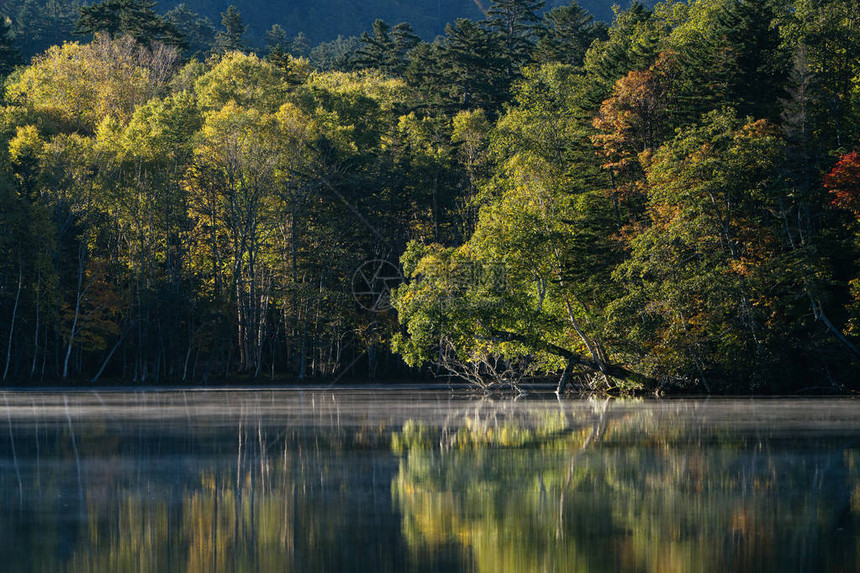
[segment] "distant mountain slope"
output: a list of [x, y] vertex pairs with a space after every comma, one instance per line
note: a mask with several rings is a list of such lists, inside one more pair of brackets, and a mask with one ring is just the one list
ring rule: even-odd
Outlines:
[[[248, 29], [246, 43], [252, 50], [265, 46], [265, 32], [275, 24], [280, 24], [290, 39], [302, 31], [312, 45], [332, 40], [339, 36], [356, 36], [370, 29], [374, 20], [380, 18], [392, 24], [408, 21], [422, 38], [429, 40], [444, 32], [445, 25], [459, 18], [482, 19], [484, 9], [490, 5], [490, 0], [157, 0], [156, 10], [163, 14], [183, 3], [191, 10], [208, 19], [216, 29], [221, 26], [221, 15], [232, 3], [237, 6]], [[80, 6], [93, 3], [97, 0], [0, 0], [0, 14], [12, 18], [16, 43], [24, 56], [29, 57], [51, 46], [76, 37], [72, 34]], [[612, 20], [612, 4], [628, 6], [632, 0], [579, 0], [580, 5], [589, 10], [600, 20]], [[568, 4], [570, 0], [546, 0], [546, 9]], [[647, 4], [653, 4], [655, 0], [643, 0]]]
[[[369, 28], [374, 19], [381, 18], [391, 23], [409, 22], [422, 37], [429, 40], [444, 31], [445, 24], [459, 18], [479, 19], [483, 16], [479, 6], [488, 7], [490, 0], [235, 0], [184, 0], [189, 8], [211, 19], [214, 24], [220, 24], [220, 14], [231, 4], [236, 4], [249, 27], [252, 43], [255, 38], [260, 38], [266, 29], [277, 22], [291, 35], [303, 30], [313, 43], [330, 40], [339, 35], [357, 35]], [[589, 10], [599, 19], [611, 19], [613, 4], [628, 5], [627, 1], [599, 0], [581, 0], [580, 5]], [[182, 0], [162, 0], [159, 4], [159, 9], [165, 11], [179, 4]], [[563, 0], [547, 0], [547, 8], [569, 3]]]

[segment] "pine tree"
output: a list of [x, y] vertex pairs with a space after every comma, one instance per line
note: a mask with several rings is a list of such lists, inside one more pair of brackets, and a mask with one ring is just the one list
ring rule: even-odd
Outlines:
[[289, 53], [295, 57], [306, 57], [309, 55], [311, 48], [311, 44], [308, 38], [303, 32], [299, 31], [290, 43], [289, 46]]
[[82, 34], [93, 34], [101, 32], [107, 34], [112, 38], [121, 34], [122, 30], [122, 12], [126, 4], [126, 0], [105, 0], [103, 2], [82, 7], [80, 11], [80, 16], [77, 25], [76, 32]]
[[511, 72], [509, 59], [505, 57], [503, 44], [500, 36], [466, 19], [458, 19], [453, 25], [449, 24], [446, 28], [446, 37], [443, 42], [440, 51], [441, 66], [444, 71], [450, 95], [457, 99], [461, 109], [483, 108], [493, 117], [501, 108], [502, 104], [509, 96], [509, 88], [515, 77]]
[[409, 52], [407, 65], [403, 75], [408, 85], [415, 86], [421, 95], [420, 101], [422, 106], [427, 109], [430, 115], [441, 114], [454, 114], [459, 107], [450, 96], [452, 85], [450, 81], [450, 72], [443, 59], [443, 47], [442, 42], [436, 41], [432, 43], [420, 43]]
[[403, 75], [406, 70], [408, 63], [407, 53], [420, 43], [420, 39], [414, 32], [411, 25], [407, 23], [400, 23], [391, 28], [385, 21], [377, 19], [373, 25], [373, 35], [363, 33], [359, 40], [360, 45], [355, 54], [354, 65], [359, 68], [374, 68], [391, 75]]
[[584, 67], [597, 80], [595, 88], [604, 93], [598, 97], [602, 99], [608, 96], [614, 82], [632, 70], [638, 70], [649, 66], [654, 60], [657, 54], [656, 45], [662, 32], [652, 12], [638, 1], [632, 3], [629, 9], [616, 11], [615, 19], [605, 40], [597, 40], [592, 44], [585, 57]]
[[732, 98], [740, 102], [739, 110], [743, 113], [774, 119], [779, 117], [778, 99], [784, 94], [790, 67], [790, 57], [782, 50], [779, 31], [774, 25], [782, 2], [755, 0], [746, 0], [729, 4], [718, 16], [718, 22], [723, 26], [731, 48], [736, 49], [739, 74], [735, 81]]
[[680, 55], [682, 66], [679, 113], [689, 120], [694, 120], [708, 111], [728, 106], [734, 107], [740, 114], [775, 120], [779, 117], [779, 99], [785, 95], [791, 61], [789, 53], [783, 49], [779, 29], [775, 26], [783, 3], [773, 0], [741, 0], [729, 2], [708, 2], [700, 0], [697, 10], [690, 19], [672, 33], [669, 47]]
[[356, 67], [361, 68], [376, 68], [384, 71], [388, 69], [391, 64], [394, 48], [394, 44], [390, 37], [391, 28], [384, 20], [376, 19], [372, 26], [372, 36], [364, 31], [359, 39], [360, 43], [360, 47], [356, 50], [354, 60]]
[[392, 41], [395, 62], [393, 71], [399, 75], [404, 72], [407, 62], [407, 53], [420, 43], [420, 39], [409, 23], [401, 22], [396, 25], [392, 28], [390, 36]]
[[543, 0], [495, 0], [487, 11], [487, 17], [483, 25], [501, 37], [505, 57], [508, 61], [509, 71], [514, 72], [530, 61], [535, 44], [537, 31], [540, 26], [541, 18], [539, 13], [544, 5]]
[[[780, 207], [780, 215], [785, 220], [789, 241], [796, 246], [803, 245], [812, 234], [810, 208], [814, 166], [818, 155], [812, 131], [812, 117], [813, 105], [812, 96], [815, 77], [810, 69], [806, 46], [800, 45], [795, 55], [794, 63], [789, 75], [789, 85], [786, 90], [787, 97], [780, 99], [782, 126], [786, 143], [786, 160], [784, 169], [794, 191], [791, 202], [785, 201]], [[798, 214], [792, 218], [797, 228], [793, 231], [795, 225], [789, 224], [789, 212], [796, 208]]]
[[201, 55], [209, 52], [215, 40], [216, 31], [210, 20], [201, 16], [190, 9], [185, 3], [181, 3], [165, 14], [165, 20], [175, 27], [185, 39], [186, 48], [190, 56]]
[[780, 31], [796, 43], [805, 46], [809, 68], [816, 78], [815, 86], [810, 94], [813, 100], [814, 129], [826, 147], [841, 147], [851, 144], [851, 137], [858, 127], [857, 105], [852, 102], [855, 82], [860, 75], [860, 35], [858, 31], [858, 18], [860, 14], [860, 4], [855, 0], [795, 0], [791, 17]]
[[180, 47], [184, 46], [184, 38], [172, 23], [157, 14], [154, 9], [155, 2], [148, 0], [105, 0], [100, 3], [81, 7], [76, 32], [82, 34], [107, 33], [111, 38], [127, 34], [139, 42], [145, 44], [157, 42]]
[[19, 63], [20, 57], [17, 49], [14, 44], [11, 31], [11, 21], [0, 13], [0, 77], [8, 74], [15, 65]]
[[275, 24], [265, 33], [266, 43], [266, 51], [271, 53], [276, 49], [283, 52], [288, 48], [289, 40], [288, 42], [287, 34], [283, 27], [279, 24]]
[[606, 27], [601, 22], [596, 22], [591, 14], [574, 1], [570, 5], [557, 7], [545, 13], [543, 25], [537, 32], [538, 38], [536, 53], [536, 59], [541, 62], [555, 61], [576, 66], [582, 65], [585, 54], [593, 41], [606, 34]]
[[16, 7], [12, 5], [6, 15], [12, 18], [14, 35], [18, 47], [26, 58], [46, 50], [50, 47], [69, 40], [73, 33], [79, 14], [79, 2], [75, 0], [60, 2], [56, 0], [52, 0], [46, 3], [40, 0], [24, 0]]
[[361, 44], [360, 39], [353, 36], [348, 37], [338, 36], [335, 40], [319, 44], [310, 51], [308, 56], [313, 66], [319, 70], [324, 71], [330, 71], [334, 70], [343, 71], [349, 70], [353, 65], [354, 56]]
[[223, 30], [219, 32], [216, 37], [216, 45], [219, 51], [223, 52], [236, 51], [242, 51], [245, 47], [243, 37], [248, 28], [244, 23], [239, 10], [234, 5], [230, 5], [226, 12], [222, 13], [222, 24]]

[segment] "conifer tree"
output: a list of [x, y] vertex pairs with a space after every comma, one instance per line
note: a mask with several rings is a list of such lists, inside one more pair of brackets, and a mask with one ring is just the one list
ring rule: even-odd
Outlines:
[[311, 43], [307, 36], [301, 31], [299, 31], [289, 44], [289, 53], [295, 57], [306, 57], [309, 55], [311, 48]]
[[139, 42], [145, 44], [160, 42], [175, 46], [184, 46], [184, 40], [182, 35], [171, 22], [160, 16], [154, 10], [155, 2], [148, 0], [105, 0], [97, 4], [81, 7], [76, 29], [76, 33], [85, 34], [107, 33], [111, 38], [123, 35], [129, 35]]
[[314, 66], [321, 71], [326, 71], [337, 70], [342, 71], [350, 69], [353, 64], [354, 54], [361, 45], [359, 38], [352, 36], [348, 37], [338, 36], [334, 41], [322, 43], [314, 47], [308, 54], [309, 59]]
[[270, 53], [277, 48], [282, 51], [287, 50], [289, 42], [286, 31], [284, 29], [280, 24], [274, 24], [266, 33], [266, 50]]
[[396, 25], [392, 28], [390, 37], [393, 45], [394, 67], [393, 71], [398, 74], [402, 74], [406, 65], [408, 52], [420, 43], [420, 39], [409, 23], [401, 22]]
[[782, 4], [773, 0], [745, 0], [734, 2], [699, 0], [691, 10], [691, 17], [673, 32], [669, 42], [671, 48], [679, 54], [683, 61], [679, 111], [689, 120], [694, 120], [706, 112], [726, 106], [734, 107], [743, 115], [750, 115], [775, 120], [779, 117], [779, 101], [785, 94], [791, 61], [790, 54], [782, 49], [779, 29], [775, 25]]
[[235, 5], [230, 5], [226, 12], [222, 13], [222, 24], [223, 30], [216, 35], [216, 43], [218, 50], [222, 52], [235, 51], [242, 51], [245, 47], [243, 37], [247, 29], [241, 16], [240, 12]]
[[585, 57], [585, 68], [607, 95], [616, 80], [626, 75], [629, 71], [641, 69], [651, 64], [657, 53], [656, 45], [661, 32], [652, 12], [639, 2], [634, 2], [629, 9], [616, 11], [615, 19], [605, 40], [598, 40], [592, 44]]
[[446, 35], [441, 48], [440, 60], [449, 86], [449, 93], [458, 100], [460, 109], [470, 109], [483, 108], [489, 113], [496, 114], [507, 97], [511, 82], [515, 79], [510, 69], [510, 61], [504, 55], [504, 49], [500, 36], [466, 19], [458, 19], [453, 25], [449, 24], [446, 29]]
[[497, 0], [487, 9], [487, 17], [484, 23], [487, 28], [500, 36], [503, 47], [503, 54], [507, 61], [509, 72], [516, 73], [520, 68], [531, 60], [533, 51], [536, 41], [536, 34], [541, 22], [540, 11], [544, 5], [543, 0]]
[[215, 40], [216, 30], [209, 19], [201, 16], [190, 9], [185, 3], [181, 3], [165, 14], [165, 19], [177, 29], [180, 34], [184, 37], [187, 51], [191, 56], [204, 54], [210, 52]]
[[795, 44], [803, 44], [809, 69], [816, 79], [815, 85], [810, 93], [812, 107], [811, 111], [816, 123], [815, 129], [825, 145], [837, 147], [851, 145], [850, 133], [857, 125], [852, 109], [857, 110], [857, 105], [851, 102], [853, 90], [860, 72], [860, 34], [856, 31], [860, 6], [856, 0], [795, 0], [790, 17], [780, 32]]
[[11, 32], [11, 22], [4, 16], [0, 13], [0, 77], [9, 73], [14, 65], [19, 62], [19, 54], [17, 48], [15, 47]]
[[356, 66], [360, 68], [376, 68], [382, 70], [386, 70], [389, 66], [393, 50], [393, 43], [390, 37], [391, 26], [382, 20], [378, 19], [373, 22], [372, 29], [372, 35], [364, 31], [359, 39], [360, 45], [355, 54], [354, 61]]
[[536, 59], [541, 62], [547, 62], [554, 61], [577, 66], [582, 65], [585, 54], [593, 41], [605, 35], [606, 31], [605, 25], [596, 21], [592, 15], [575, 1], [568, 5], [557, 7], [545, 13], [543, 24], [537, 31], [538, 39], [536, 50]]
[[405, 72], [408, 62], [407, 53], [419, 43], [420, 39], [414, 32], [411, 25], [407, 23], [399, 23], [392, 28], [385, 21], [377, 19], [373, 25], [373, 35], [363, 33], [359, 40], [360, 45], [355, 54], [354, 63], [357, 68], [374, 68], [391, 75], [401, 75]]

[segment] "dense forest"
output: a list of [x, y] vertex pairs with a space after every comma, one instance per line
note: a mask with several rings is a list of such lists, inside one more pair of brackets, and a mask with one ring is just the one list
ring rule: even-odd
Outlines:
[[[264, 2], [245, 0], [161, 0], [157, 6], [194, 36], [214, 36], [222, 14], [232, 2], [240, 11], [249, 33], [247, 40], [251, 49], [264, 49], [266, 44], [266, 33], [275, 25], [292, 40], [299, 36], [314, 45], [335, 40], [339, 36], [346, 38], [361, 35], [376, 18], [391, 22], [409, 22], [420, 37], [430, 40], [443, 33], [446, 24], [460, 18], [481, 19], [489, 6], [488, 0], [429, 0], [404, 2], [399, 0], [269, 0]], [[28, 57], [53, 45], [72, 38], [81, 5], [96, 3], [91, 0], [4, 0], [1, 10], [14, 21], [13, 31], [22, 49]], [[610, 21], [612, 17], [612, 0], [584, 0], [579, 4], [600, 20]], [[542, 9], [547, 10], [563, 4], [564, 0], [549, 0]]]
[[[433, 41], [423, 41], [410, 24], [376, 21], [368, 33], [315, 46], [277, 26], [253, 42], [240, 9], [230, 6], [215, 27], [186, 7], [161, 14], [149, 0], [106, 0], [77, 10], [67, 31], [46, 27], [39, 41], [53, 43], [27, 62], [17, 11], [0, 18], [0, 74], [6, 75], [0, 111], [0, 366], [3, 382], [119, 379], [143, 384], [413, 376], [425, 370], [491, 387], [546, 377], [568, 387], [605, 391], [783, 392], [856, 390], [860, 361], [860, 2], [855, 0], [702, 0], [629, 6], [604, 25], [575, 3], [546, 9], [540, 0], [496, 0], [477, 19], [456, 19]], [[388, 298], [365, 304], [356, 283], [384, 296], [399, 271], [404, 278]]]

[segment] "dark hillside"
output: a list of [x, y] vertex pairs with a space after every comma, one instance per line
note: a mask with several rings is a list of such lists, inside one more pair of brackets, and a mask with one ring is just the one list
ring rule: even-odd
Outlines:
[[[483, 15], [480, 6], [486, 7], [489, 1], [473, 0], [271, 0], [264, 2], [249, 0], [187, 0], [186, 4], [193, 10], [217, 23], [220, 14], [232, 3], [239, 8], [253, 36], [258, 37], [273, 24], [278, 23], [292, 34], [302, 31], [314, 42], [331, 40], [338, 35], [357, 35], [369, 28], [374, 19], [380, 18], [391, 23], [410, 22], [418, 34], [428, 40], [443, 32], [445, 24], [460, 18], [481, 19]], [[579, 3], [600, 19], [611, 20], [611, 5], [618, 3], [611, 0], [585, 0]], [[167, 10], [181, 2], [163, 0], [159, 4], [162, 10]], [[548, 8], [568, 3], [563, 0], [550, 0], [546, 3]]]
[[[265, 31], [275, 24], [280, 24], [291, 38], [302, 31], [313, 44], [332, 40], [338, 36], [356, 36], [369, 29], [375, 19], [380, 18], [390, 23], [409, 22], [420, 36], [428, 40], [443, 32], [446, 24], [460, 18], [483, 19], [482, 9], [489, 4], [488, 0], [270, 0], [266, 1], [246, 0], [185, 0], [186, 7], [220, 27], [221, 14], [232, 4], [236, 5], [249, 29], [247, 40], [252, 47], [263, 47]], [[89, 3], [78, 0], [4, 0], [0, 5], [0, 12], [12, 19], [17, 42], [27, 57], [50, 46], [72, 38], [72, 30], [79, 5]], [[581, 0], [580, 5], [589, 10], [599, 19], [611, 20], [613, 4], [628, 4], [609, 0]], [[160, 0], [155, 8], [164, 13], [184, 2], [180, 0]], [[567, 4], [566, 0], [547, 0], [546, 8]]]

